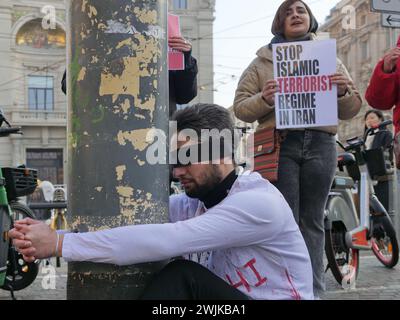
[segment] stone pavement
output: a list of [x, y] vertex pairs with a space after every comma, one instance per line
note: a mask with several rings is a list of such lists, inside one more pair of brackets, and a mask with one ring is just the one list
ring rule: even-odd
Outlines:
[[326, 275], [326, 292], [322, 298], [325, 300], [400, 300], [400, 263], [392, 269], [388, 269], [381, 264], [372, 253], [366, 251], [360, 253], [360, 267], [355, 289], [343, 290], [333, 277], [329, 269]]
[[[67, 265], [68, 264], [62, 260], [60, 268], [55, 268], [56, 263], [55, 259], [51, 259], [51, 266], [45, 266], [43, 261], [40, 265], [38, 276], [34, 282], [28, 288], [15, 292], [15, 296], [17, 300], [66, 300]], [[11, 300], [10, 292], [0, 289], [0, 300]]]
[[[329, 270], [326, 275], [327, 290], [322, 298], [325, 300], [376, 300], [380, 299], [387, 300], [400, 300], [400, 264], [393, 269], [388, 269], [381, 265], [379, 261], [370, 253], [366, 252], [361, 254], [361, 262], [359, 274], [355, 289], [344, 290], [338, 285]], [[61, 268], [55, 268], [55, 277], [51, 278], [48, 267], [44, 269], [42, 264], [36, 281], [29, 287], [14, 294], [18, 300], [66, 300], [67, 263], [63, 262]], [[8, 292], [0, 290], [0, 300], [10, 300], [10, 296]], [[55, 265], [55, 259], [51, 262]], [[55, 284], [55, 288], [51, 287]]]

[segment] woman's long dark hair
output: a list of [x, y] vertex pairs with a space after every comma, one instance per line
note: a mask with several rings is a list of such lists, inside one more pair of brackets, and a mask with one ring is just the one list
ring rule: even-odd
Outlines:
[[303, 3], [310, 17], [310, 28], [307, 33], [315, 33], [318, 29], [318, 23], [310, 8], [309, 7], [304, 1], [300, 0], [285, 0], [280, 6], [277, 11], [274, 18], [272, 25], [271, 31], [273, 35], [278, 36], [284, 36], [284, 28], [287, 11], [290, 6], [299, 1]]

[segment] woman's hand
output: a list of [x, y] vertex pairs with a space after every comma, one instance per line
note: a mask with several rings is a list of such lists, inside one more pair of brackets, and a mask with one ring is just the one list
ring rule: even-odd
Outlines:
[[275, 94], [281, 91], [280, 90], [280, 89], [277, 81], [273, 80], [268, 80], [265, 84], [262, 91], [262, 98], [266, 101], [268, 105], [273, 106], [275, 105]]
[[336, 73], [330, 76], [330, 80], [331, 84], [337, 85], [337, 93], [338, 97], [344, 96], [348, 90], [348, 88], [352, 83], [352, 81], [345, 75], [341, 73]]
[[390, 73], [393, 72], [394, 69], [400, 56], [400, 48], [398, 47], [391, 50], [385, 55], [383, 59], [384, 61], [383, 71], [386, 73]]

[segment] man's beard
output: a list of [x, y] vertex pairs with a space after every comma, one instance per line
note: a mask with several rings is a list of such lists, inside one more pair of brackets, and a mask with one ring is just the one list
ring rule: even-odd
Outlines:
[[195, 181], [191, 181], [195, 186], [190, 190], [185, 190], [186, 195], [189, 197], [198, 199], [202, 199], [220, 183], [221, 183], [222, 179], [222, 175], [220, 171], [219, 170], [217, 165], [212, 165], [212, 166], [210, 171], [205, 173], [202, 177], [202, 181], [199, 183]]

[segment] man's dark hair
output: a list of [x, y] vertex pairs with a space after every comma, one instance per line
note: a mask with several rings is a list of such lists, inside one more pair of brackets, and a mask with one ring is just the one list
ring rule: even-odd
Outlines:
[[[229, 154], [233, 160], [235, 156], [236, 144], [238, 141], [235, 135], [233, 119], [229, 111], [221, 106], [214, 104], [203, 104], [199, 103], [177, 111], [173, 115], [171, 120], [176, 122], [177, 132], [184, 130], [190, 129], [195, 131], [197, 135], [202, 141], [201, 143], [207, 143], [210, 148], [220, 148], [220, 153], [218, 154], [226, 156]], [[202, 136], [202, 130], [217, 130], [219, 134], [221, 134], [218, 145], [216, 145], [212, 137], [208, 136], [209, 140], [203, 140], [205, 136]], [[209, 155], [214, 155], [215, 149], [212, 150]], [[226, 138], [230, 140], [227, 144]]]
[[216, 129], [220, 131], [227, 129], [233, 133], [234, 127], [232, 117], [229, 111], [223, 107], [215, 104], [209, 104], [199, 103], [185, 108], [177, 111], [172, 115], [172, 120], [177, 122], [177, 132], [181, 131], [185, 129], [193, 129], [197, 134], [200, 138], [202, 128], [203, 129]]

